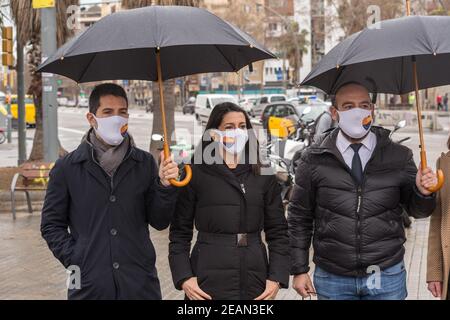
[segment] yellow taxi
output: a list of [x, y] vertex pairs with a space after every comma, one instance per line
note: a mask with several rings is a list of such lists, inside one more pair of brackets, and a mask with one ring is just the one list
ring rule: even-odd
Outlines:
[[300, 119], [306, 123], [314, 121], [323, 113], [329, 110], [329, 105], [321, 102], [311, 102], [308, 104], [297, 104], [286, 102], [280, 102], [267, 105], [262, 114], [261, 121], [263, 128], [269, 132], [271, 136], [282, 139], [286, 139], [295, 133], [297, 129], [297, 124]]
[[[36, 113], [35, 106], [32, 95], [26, 95], [25, 98], [25, 110], [26, 114], [25, 119], [27, 125], [30, 126], [34, 127], [36, 123]], [[18, 108], [17, 95], [11, 95], [11, 112], [13, 119], [17, 120], [18, 118]], [[7, 101], [5, 101], [6, 105]]]

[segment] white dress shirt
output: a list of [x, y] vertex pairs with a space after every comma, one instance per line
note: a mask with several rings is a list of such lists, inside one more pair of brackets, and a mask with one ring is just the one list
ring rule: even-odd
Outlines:
[[[363, 171], [367, 163], [370, 159], [375, 148], [377, 141], [376, 136], [373, 132], [369, 132], [369, 134], [361, 141], [362, 145], [358, 152], [361, 162]], [[350, 169], [352, 168], [352, 161], [354, 154], [354, 150], [350, 146], [352, 143], [343, 135], [340, 129], [336, 141], [336, 145], [342, 156], [345, 162]]]

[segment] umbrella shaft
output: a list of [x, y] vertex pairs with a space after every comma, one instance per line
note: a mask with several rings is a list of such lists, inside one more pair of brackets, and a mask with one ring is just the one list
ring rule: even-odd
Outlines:
[[415, 58], [413, 58], [413, 63], [412, 61], [413, 68], [413, 72], [415, 88], [415, 98], [417, 114], [418, 120], [419, 134], [421, 154], [421, 162], [422, 168], [426, 168], [427, 164], [425, 148], [423, 133], [422, 118], [421, 108], [419, 100], [419, 87], [417, 71], [417, 63]]
[[161, 64], [160, 55], [160, 51], [158, 50], [157, 49], [156, 54], [157, 73], [158, 79], [159, 90], [160, 100], [159, 98], [160, 104], [160, 108], [161, 112], [162, 122], [164, 141], [163, 145], [164, 157], [167, 159], [169, 156], [170, 152], [168, 144], [167, 130], [165, 113], [164, 98], [164, 92], [162, 76]]
[[411, 14], [411, 4], [410, 0], [406, 0], [406, 10], [407, 16], [410, 16]]

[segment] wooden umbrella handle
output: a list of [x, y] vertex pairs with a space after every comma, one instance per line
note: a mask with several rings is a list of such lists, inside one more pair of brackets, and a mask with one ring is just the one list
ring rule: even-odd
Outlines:
[[[165, 159], [168, 159], [170, 156], [170, 151], [168, 143], [167, 144], [168, 139], [166, 122], [164, 100], [164, 95], [162, 75], [160, 55], [159, 47], [156, 51], [156, 64], [157, 68], [158, 82], [160, 97], [160, 104], [161, 116], [163, 131], [164, 140], [163, 149]], [[185, 178], [181, 181], [174, 179], [169, 179], [170, 184], [176, 187], [182, 187], [188, 184], [192, 177], [192, 170], [189, 165], [185, 165], [184, 169], [185, 169], [186, 174]]]
[[[441, 189], [444, 183], [445, 179], [443, 172], [440, 168], [436, 172], [438, 182], [437, 183], [437, 184], [431, 187], [427, 188], [427, 190], [433, 193], [436, 192]], [[421, 150], [420, 154], [421, 160], [421, 167], [422, 169], [427, 168], [427, 164], [426, 153], [424, 150]]]
[[438, 181], [436, 185], [432, 187], [426, 189], [429, 191], [434, 193], [441, 189], [443, 185], [445, 180], [443, 172], [441, 169], [438, 169], [436, 172], [437, 177]]
[[[180, 181], [175, 179], [169, 179], [170, 184], [176, 187], [183, 187], [187, 185], [190, 181], [192, 177], [192, 170], [190, 166], [190, 165], [185, 164], [184, 169], [186, 174], [184, 179]], [[164, 158], [167, 159], [171, 156], [170, 154], [170, 150], [168, 145], [167, 142], [164, 142], [163, 147], [164, 154]]]

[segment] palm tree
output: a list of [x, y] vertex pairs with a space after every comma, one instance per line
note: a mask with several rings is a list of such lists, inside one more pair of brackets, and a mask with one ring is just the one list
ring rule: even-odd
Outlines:
[[[175, 130], [174, 111], [176, 102], [174, 93], [175, 79], [171, 79], [164, 82], [165, 102], [165, 110], [167, 122], [167, 131], [169, 135]], [[127, 0], [122, 0], [122, 7], [129, 9], [143, 7], [153, 5], [169, 5], [192, 6], [199, 6], [201, 0]], [[161, 114], [159, 106], [159, 95], [158, 86], [154, 85], [153, 88], [153, 103], [154, 107], [153, 118], [152, 133], [162, 134], [163, 128], [162, 130]], [[150, 151], [158, 160], [159, 154], [158, 147], [159, 149], [161, 143], [157, 142], [151, 141], [150, 146]], [[171, 144], [170, 137], [168, 137], [169, 141], [168, 140], [169, 145]]]
[[[27, 93], [33, 96], [34, 102], [36, 109], [36, 129], [31, 152], [28, 161], [42, 160], [44, 158], [43, 141], [43, 124], [42, 101], [42, 87], [41, 74], [35, 72], [41, 61], [40, 21], [40, 11], [32, 8], [32, 0], [10, 0], [10, 6], [12, 17], [15, 22], [17, 30], [17, 39], [24, 47], [28, 46], [28, 64], [31, 77], [31, 81]], [[79, 5], [79, 0], [56, 0], [57, 38], [57, 43], [58, 47], [64, 43], [74, 32], [67, 27], [67, 8], [71, 5]], [[59, 154], [61, 156], [67, 153], [60, 145]]]
[[281, 52], [284, 52], [286, 58], [289, 62], [289, 65], [295, 70], [292, 81], [295, 85], [300, 82], [298, 69], [302, 67], [302, 63], [303, 55], [307, 53], [308, 51], [309, 42], [306, 38], [309, 33], [305, 30], [300, 30], [299, 23], [292, 21], [285, 22], [291, 25], [286, 26], [286, 33], [281, 36], [277, 45], [277, 49]]

